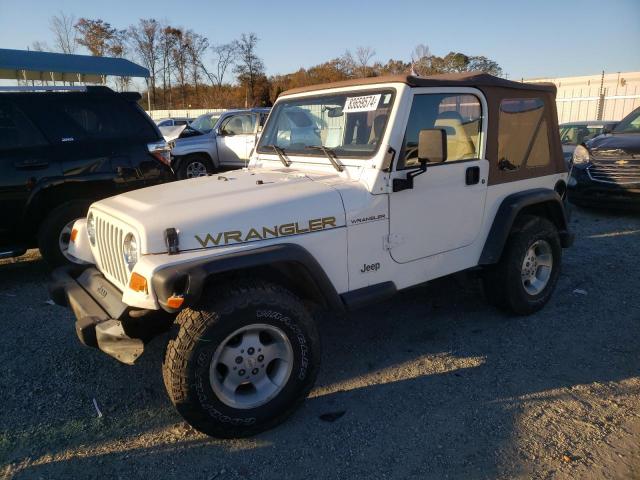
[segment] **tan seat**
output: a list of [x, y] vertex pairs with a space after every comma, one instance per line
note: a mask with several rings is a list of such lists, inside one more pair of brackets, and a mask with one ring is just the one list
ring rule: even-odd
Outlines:
[[461, 115], [455, 111], [446, 111], [439, 114], [435, 122], [435, 128], [444, 128], [447, 132], [447, 161], [466, 159], [475, 157], [475, 151], [474, 144], [464, 128]]

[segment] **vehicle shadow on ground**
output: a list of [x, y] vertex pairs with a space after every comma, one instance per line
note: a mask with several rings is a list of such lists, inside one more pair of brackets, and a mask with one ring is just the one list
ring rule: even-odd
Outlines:
[[[55, 306], [55, 315], [66, 322], [51, 346], [62, 350], [41, 362], [43, 375], [51, 371], [51, 365], [64, 372], [58, 384], [60, 398], [44, 391], [47, 406], [41, 415], [26, 415], [16, 424], [1, 426], [18, 447], [5, 449], [8, 461], [14, 464], [54, 454], [39, 465], [27, 462], [16, 476], [59, 476], [96, 471], [96, 464], [110, 473], [152, 476], [161, 470], [163, 477], [222, 478], [395, 477], [410, 478], [493, 478], [499, 475], [500, 455], [513, 438], [518, 416], [524, 403], [562, 395], [554, 390], [594, 383], [615, 382], [637, 375], [640, 365], [637, 347], [628, 343], [639, 334], [640, 305], [632, 302], [619, 316], [615, 330], [598, 316], [614, 309], [615, 297], [597, 293], [625, 287], [625, 276], [595, 275], [588, 277], [590, 294], [573, 293], [584, 286], [583, 251], [610, 251], [616, 244], [615, 232], [588, 223], [599, 215], [581, 216], [576, 251], [567, 251], [562, 277], [551, 303], [542, 311], [529, 317], [510, 317], [486, 305], [478, 281], [469, 275], [456, 275], [398, 294], [394, 299], [342, 317], [322, 319], [323, 365], [315, 390], [302, 408], [281, 427], [248, 440], [225, 441], [209, 439], [179, 426], [181, 422], [166, 399], [160, 376], [163, 338], [153, 343], [137, 365], [130, 368], [76, 344], [69, 314]], [[629, 255], [593, 256], [594, 272], [616, 271], [623, 262], [631, 272], [640, 270], [640, 261], [629, 251]], [[110, 442], [121, 447], [56, 458], [55, 453]], [[30, 275], [40, 275], [40, 266], [29, 266], [15, 276], [14, 282], [30, 282]], [[97, 396], [105, 417], [97, 421], [91, 402]], [[639, 222], [629, 217], [631, 236]], [[66, 399], [82, 398], [67, 408]]]

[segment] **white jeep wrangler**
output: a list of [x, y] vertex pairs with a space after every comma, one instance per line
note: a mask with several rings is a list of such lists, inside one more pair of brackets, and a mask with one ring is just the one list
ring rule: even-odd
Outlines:
[[397, 291], [452, 273], [475, 268], [481, 271], [488, 302], [516, 314], [529, 314], [543, 307], [552, 294], [560, 272], [561, 250], [572, 243], [563, 201], [567, 175], [557, 128], [554, 85], [518, 83], [476, 73], [425, 77], [381, 77], [356, 80], [284, 92], [274, 106], [247, 169], [142, 189], [93, 203], [86, 218], [74, 224], [71, 253], [94, 266], [55, 270], [50, 289], [53, 300], [74, 310], [79, 340], [129, 364], [141, 355], [147, 339], [172, 326], [162, 371], [169, 398], [183, 417], [197, 430], [219, 437], [246, 436], [274, 427], [292, 413], [311, 390], [320, 364], [319, 334], [309, 308], [312, 303], [338, 313], [390, 297]]

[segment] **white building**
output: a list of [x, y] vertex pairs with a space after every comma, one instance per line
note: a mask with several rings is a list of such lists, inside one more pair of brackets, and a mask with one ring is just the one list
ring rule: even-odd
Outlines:
[[632, 72], [604, 73], [586, 76], [547, 78], [524, 79], [525, 82], [553, 82], [557, 87], [557, 109], [560, 123], [587, 120], [619, 120], [636, 108], [640, 107], [640, 71]]

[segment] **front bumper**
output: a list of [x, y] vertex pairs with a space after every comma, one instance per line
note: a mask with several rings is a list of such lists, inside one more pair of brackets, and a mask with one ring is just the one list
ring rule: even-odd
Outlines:
[[568, 198], [573, 204], [598, 207], [606, 207], [636, 209], [640, 209], [640, 184], [621, 184], [601, 182], [592, 179], [584, 168], [574, 166], [572, 170], [570, 179], [567, 188]]
[[62, 306], [68, 306], [73, 312], [76, 318], [75, 328], [79, 340], [85, 345], [99, 349], [120, 361], [127, 364], [133, 364], [144, 351], [144, 344], [141, 339], [129, 337], [125, 330], [126, 326], [124, 320], [129, 318], [130, 308], [121, 301], [121, 292], [112, 284], [95, 268], [60, 267], [54, 271], [49, 286], [50, 296], [55, 303]]

